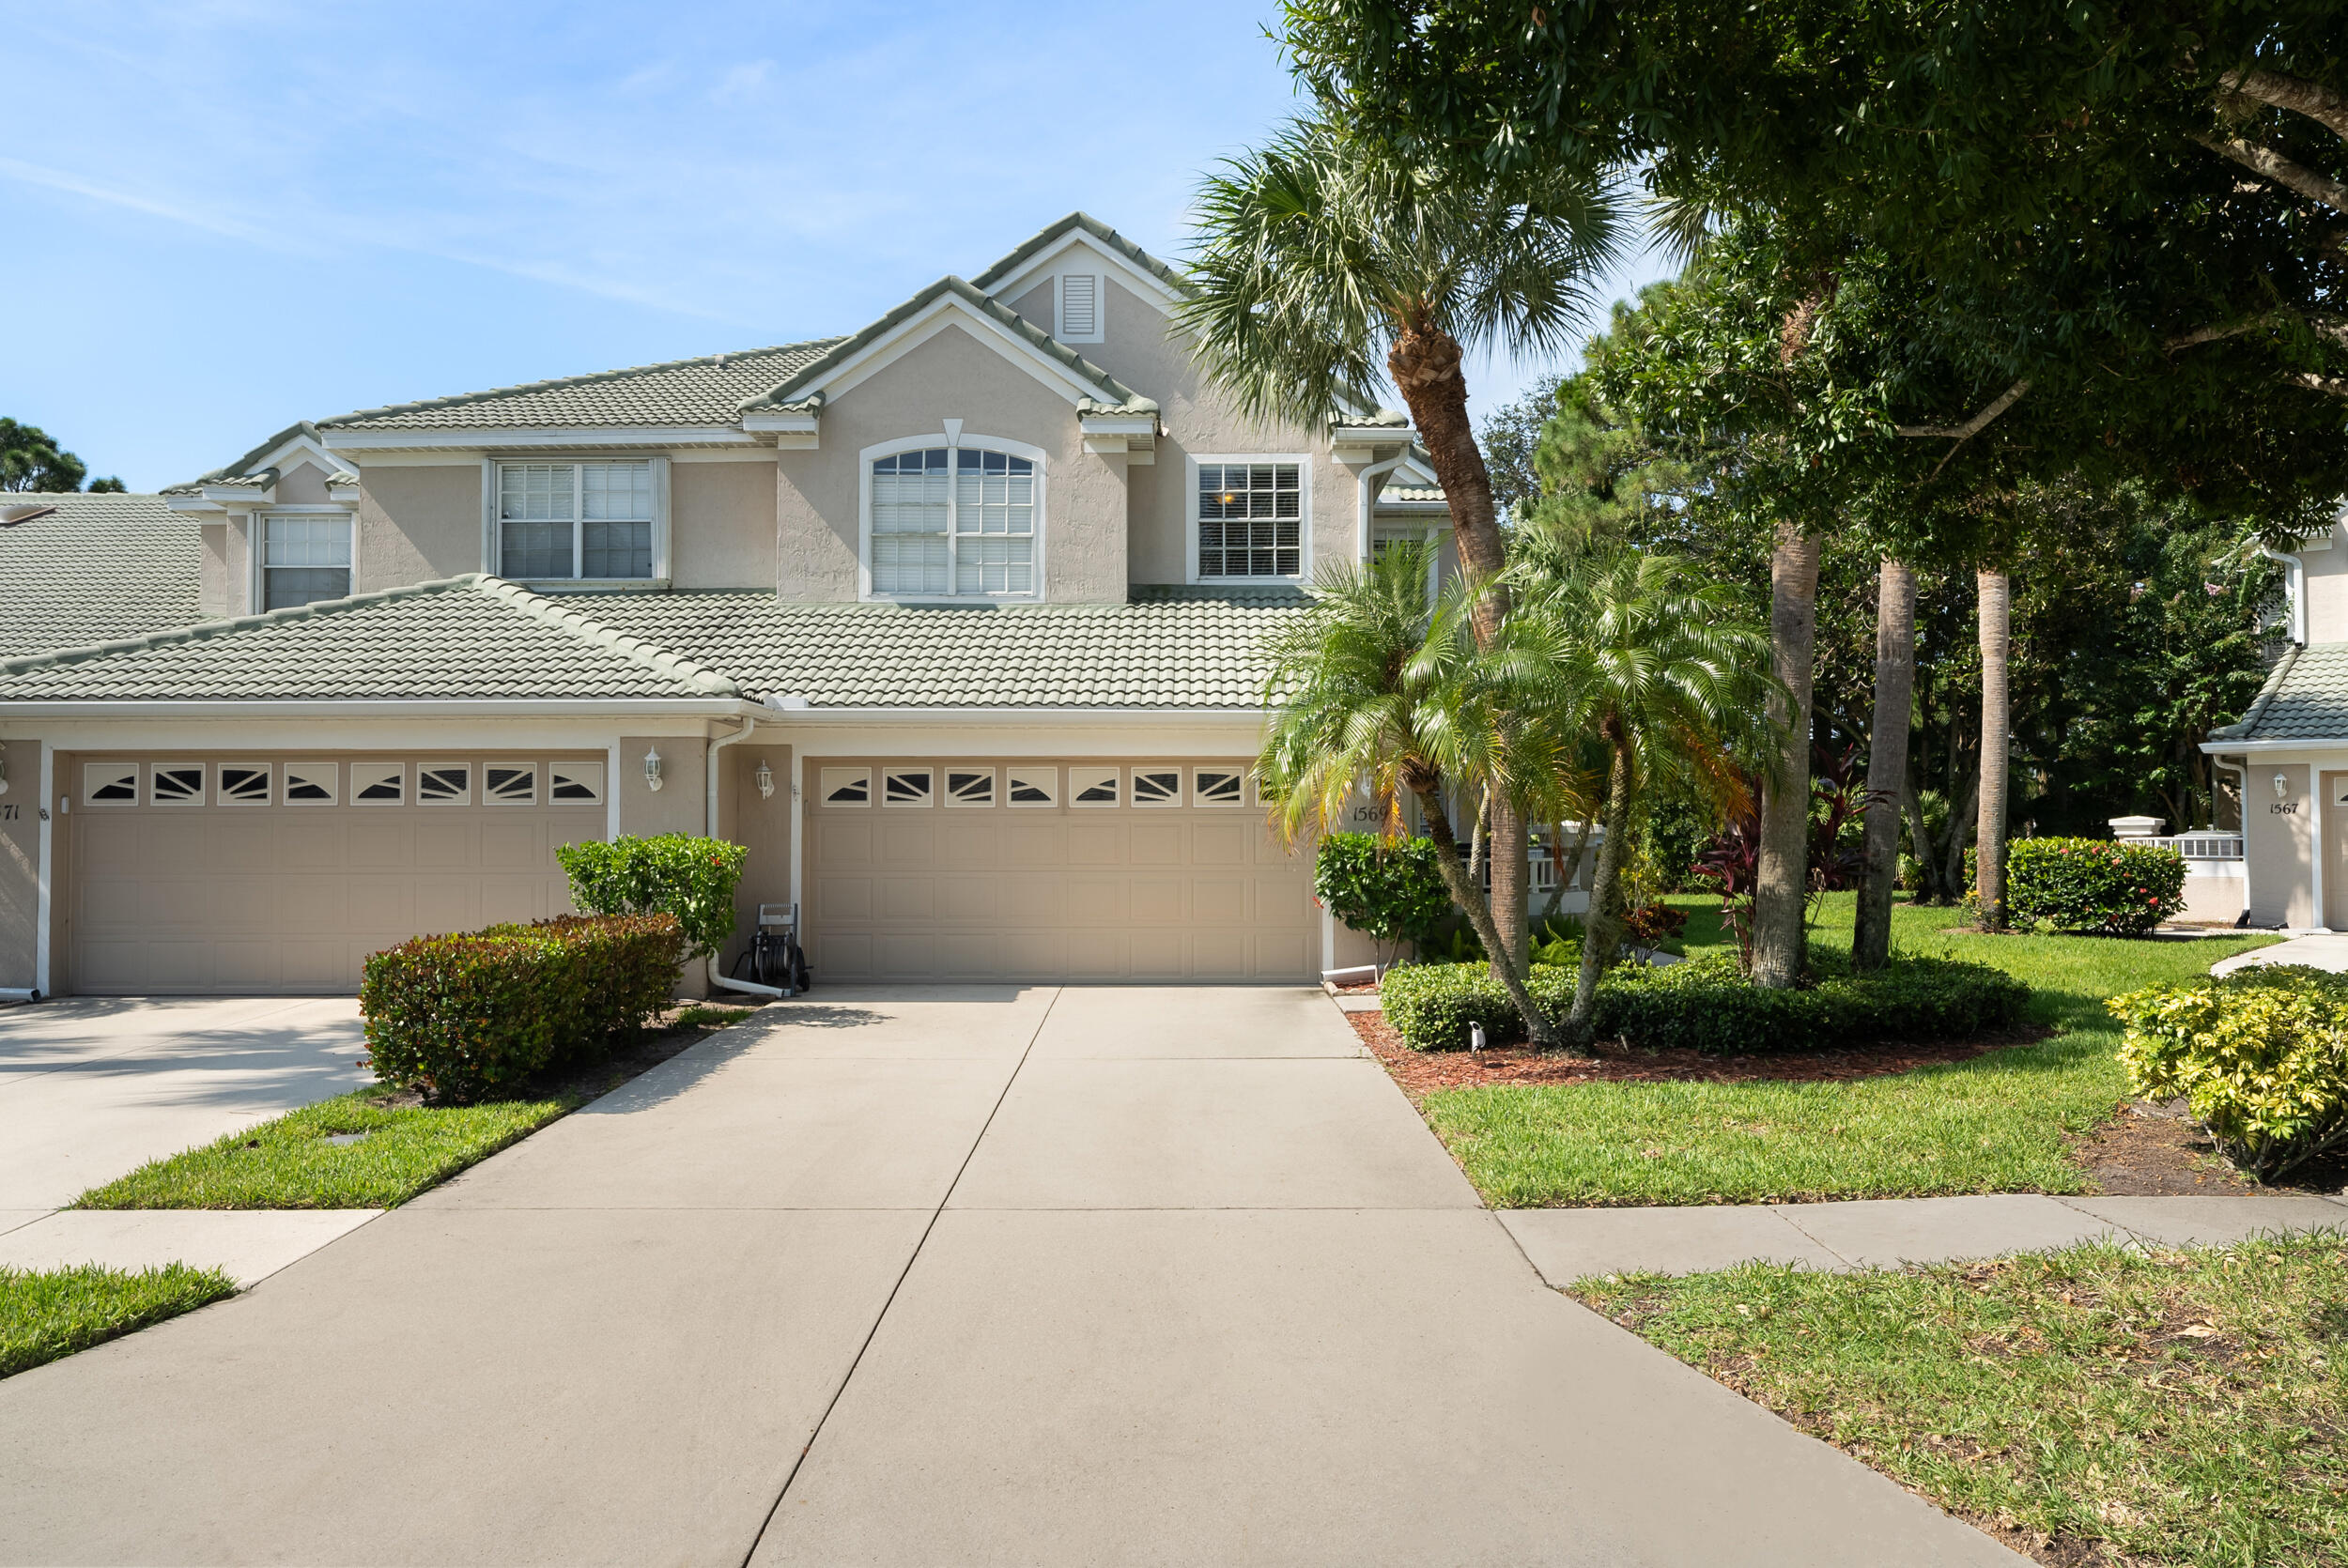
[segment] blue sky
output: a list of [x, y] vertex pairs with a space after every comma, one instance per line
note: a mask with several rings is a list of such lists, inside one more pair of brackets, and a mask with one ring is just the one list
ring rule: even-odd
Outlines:
[[[186, 0], [168, 5], [0, 0], [10, 61], [0, 188], [9, 216], [0, 266], [11, 323], [0, 346], [0, 413], [42, 426], [100, 472], [148, 490], [222, 464], [287, 423], [378, 404], [852, 331], [944, 272], [972, 273], [1054, 218], [1081, 207], [1171, 260], [1184, 252], [1188, 198], [1201, 171], [1259, 135], [1296, 107], [1258, 3], [1103, 8], [1097, 5], [575, 4]], [[1477, 366], [1476, 407], [1489, 411], [1548, 365]], [[1610, 298], [1659, 270], [1642, 254], [1609, 282]]]

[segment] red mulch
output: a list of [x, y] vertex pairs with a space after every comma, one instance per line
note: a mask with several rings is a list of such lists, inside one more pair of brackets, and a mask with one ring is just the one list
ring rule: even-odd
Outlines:
[[1675, 1082], [1837, 1081], [1878, 1076], [1932, 1065], [1962, 1061], [2000, 1049], [2046, 1038], [2043, 1030], [2022, 1031], [2004, 1037], [1948, 1043], [1892, 1045], [1816, 1053], [1722, 1056], [1691, 1051], [1644, 1051], [1612, 1041], [1594, 1047], [1595, 1058], [1543, 1053], [1522, 1046], [1470, 1052], [1417, 1052], [1407, 1046], [1380, 1011], [1347, 1014], [1358, 1037], [1374, 1053], [1414, 1103], [1435, 1090], [1491, 1084], [1562, 1084], [1609, 1082]]

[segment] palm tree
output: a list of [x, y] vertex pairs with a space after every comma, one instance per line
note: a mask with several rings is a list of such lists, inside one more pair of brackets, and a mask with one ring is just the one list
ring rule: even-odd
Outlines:
[[1980, 930], [2000, 931], [2006, 925], [2006, 829], [2009, 762], [2010, 579], [2004, 570], [1985, 567], [1977, 572], [1978, 626], [1983, 687], [1976, 862]]
[[1887, 553], [1879, 566], [1874, 699], [1868, 744], [1868, 804], [1863, 826], [1864, 873], [1857, 901], [1852, 953], [1854, 969], [1878, 969], [1887, 963], [1900, 829], [1900, 804], [1906, 795], [1914, 673], [1916, 589], [1914, 573], [1906, 562]]
[[1388, 834], [1404, 832], [1405, 803], [1417, 806], [1451, 898], [1475, 929], [1537, 1046], [1554, 1048], [1555, 1024], [1529, 994], [1526, 967], [1501, 944], [1494, 902], [1470, 874], [1449, 816], [1447, 796], [1485, 792], [1535, 810], [1551, 806], [1561, 739], [1523, 726], [1512, 677], [1474, 645], [1472, 598], [1461, 591], [1432, 606], [1426, 592], [1429, 552], [1424, 545], [1397, 545], [1367, 565], [1341, 564], [1321, 573], [1310, 609], [1270, 644], [1266, 704], [1274, 715], [1258, 761], [1259, 784], [1282, 833], [1291, 840], [1333, 827], [1364, 792], [1379, 805]]
[[[1621, 940], [1616, 887], [1636, 800], [1653, 783], [1676, 776], [1732, 810], [1744, 801], [1739, 762], [1774, 757], [1781, 732], [1766, 711], [1784, 693], [1769, 671], [1770, 645], [1767, 633], [1741, 618], [1732, 588], [1700, 579], [1690, 563], [1673, 556], [1617, 548], [1570, 561], [1563, 571], [1532, 569], [1519, 575], [1517, 605], [1504, 632], [1498, 658], [1556, 694], [1555, 704], [1603, 739], [1609, 758], [1600, 852], [1590, 894], [1581, 970], [1564, 1036], [1573, 1045], [1588, 1038], [1601, 963]], [[1568, 728], [1552, 720], [1543, 731]]]
[[[1625, 204], [1614, 181], [1596, 168], [1546, 158], [1522, 173], [1475, 177], [1460, 169], [1399, 163], [1323, 121], [1304, 118], [1206, 180], [1197, 198], [1200, 233], [1180, 323], [1196, 334], [1203, 361], [1251, 417], [1316, 426], [1375, 383], [1382, 368], [1402, 395], [1443, 486], [1465, 575], [1483, 591], [1473, 618], [1476, 644], [1490, 646], [1506, 614], [1506, 544], [1468, 410], [1463, 354], [1496, 347], [1522, 356], [1561, 350], [1617, 247]], [[1523, 958], [1524, 818], [1505, 800], [1491, 815], [1494, 903], [1512, 911], [1493, 953]]]

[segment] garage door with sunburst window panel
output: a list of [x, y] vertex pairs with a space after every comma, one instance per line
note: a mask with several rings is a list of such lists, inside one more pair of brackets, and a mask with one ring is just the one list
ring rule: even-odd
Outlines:
[[1033, 980], [1038, 981], [1305, 981], [1317, 976], [1319, 930], [1306, 853], [1290, 853], [1267, 828], [1244, 761], [808, 760], [805, 888], [809, 952], [819, 981]]

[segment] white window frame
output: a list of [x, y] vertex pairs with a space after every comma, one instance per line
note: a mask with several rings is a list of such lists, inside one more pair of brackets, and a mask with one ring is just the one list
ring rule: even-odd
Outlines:
[[[920, 604], [1030, 603], [1045, 601], [1048, 518], [1046, 460], [1042, 448], [1007, 438], [962, 434], [960, 420], [949, 420], [940, 433], [893, 439], [864, 448], [858, 453], [859, 503], [858, 594], [863, 601]], [[873, 584], [873, 464], [879, 459], [905, 452], [942, 447], [954, 454], [965, 447], [1027, 459], [1033, 467], [1034, 493], [1033, 569], [1035, 588], [1027, 593], [957, 593], [952, 590], [958, 576], [958, 491], [956, 455], [948, 459], [947, 593], [875, 592]]]
[[[1105, 288], [1107, 278], [1101, 271], [1073, 270], [1054, 274], [1054, 338], [1065, 344], [1099, 344], [1104, 341]], [[1088, 278], [1093, 285], [1093, 323], [1091, 331], [1079, 333], [1068, 327], [1067, 301], [1068, 282], [1072, 277]]]
[[348, 580], [346, 597], [358, 592], [356, 515], [348, 508], [334, 505], [279, 504], [251, 513], [247, 534], [249, 579], [247, 595], [254, 613], [264, 613], [267, 606], [268, 523], [271, 518], [329, 519], [340, 518], [346, 524], [349, 564], [345, 568]]
[[592, 578], [579, 576], [514, 579], [534, 589], [556, 592], [659, 591], [671, 586], [671, 460], [667, 455], [639, 452], [533, 453], [484, 458], [482, 485], [483, 572], [502, 577], [502, 553], [501, 505], [502, 469], [507, 466], [566, 464], [573, 469], [572, 561], [575, 571], [583, 564], [583, 466], [592, 463], [649, 462], [652, 482], [651, 573], [648, 577]]
[[[1194, 453], [1185, 455], [1185, 581], [1191, 584], [1254, 586], [1311, 582], [1315, 567], [1313, 541], [1314, 494], [1313, 463], [1308, 453]], [[1205, 576], [1199, 572], [1199, 469], [1202, 466], [1234, 464], [1293, 464], [1299, 468], [1299, 571], [1292, 576]]]

